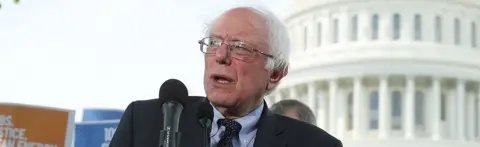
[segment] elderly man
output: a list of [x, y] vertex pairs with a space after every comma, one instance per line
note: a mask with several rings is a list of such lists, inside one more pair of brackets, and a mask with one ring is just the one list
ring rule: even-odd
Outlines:
[[[289, 46], [288, 32], [282, 22], [270, 12], [260, 9], [249, 7], [237, 7], [224, 12], [213, 21], [207, 30], [206, 36], [199, 41], [201, 50], [205, 56], [204, 87], [208, 100], [214, 108], [214, 115], [210, 137], [212, 147], [280, 147], [284, 146], [299, 147], [343, 147], [341, 142], [316, 126], [293, 119], [272, 113], [264, 102], [263, 97], [274, 89], [287, 73]], [[133, 102], [128, 106], [112, 140], [110, 144], [111, 147], [149, 147], [158, 146], [160, 125], [162, 121], [159, 99]], [[196, 147], [202, 145], [204, 136], [202, 130], [195, 117], [196, 109], [205, 98], [191, 96], [182, 113], [179, 130], [182, 133], [180, 147]]]
[[282, 100], [276, 103], [271, 106], [271, 111], [277, 114], [283, 115], [288, 117], [312, 124], [312, 125], [316, 125], [316, 120], [314, 115], [312, 111], [308, 106], [301, 102], [297, 100], [292, 99], [288, 99], [286, 100]]

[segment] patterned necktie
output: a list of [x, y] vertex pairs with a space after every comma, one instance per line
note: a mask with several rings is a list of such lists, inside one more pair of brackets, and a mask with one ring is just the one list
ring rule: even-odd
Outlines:
[[234, 137], [238, 136], [240, 131], [242, 127], [239, 123], [234, 120], [228, 119], [219, 119], [217, 122], [219, 126], [224, 126], [225, 128], [225, 130], [217, 146], [218, 147], [233, 147], [232, 141], [233, 137]]

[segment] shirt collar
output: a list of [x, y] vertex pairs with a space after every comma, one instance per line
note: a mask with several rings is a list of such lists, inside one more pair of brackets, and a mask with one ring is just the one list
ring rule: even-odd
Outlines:
[[[234, 120], [241, 124], [242, 128], [239, 133], [241, 134], [245, 134], [254, 131], [256, 128], [257, 123], [261, 116], [264, 106], [264, 102], [261, 102], [263, 103], [254, 110], [250, 112], [246, 115], [242, 117], [236, 119]], [[216, 122], [220, 119], [226, 118], [212, 105], [214, 109], [214, 118], [212, 122], [212, 134], [218, 131], [219, 127]]]

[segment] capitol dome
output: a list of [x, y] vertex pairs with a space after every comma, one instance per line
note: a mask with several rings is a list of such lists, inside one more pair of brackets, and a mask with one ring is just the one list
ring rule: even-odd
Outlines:
[[300, 0], [296, 0], [288, 11], [285, 20], [290, 32], [292, 46], [289, 73], [276, 90], [265, 99], [270, 104], [285, 99], [297, 99], [309, 105], [317, 117], [317, 125], [343, 141], [346, 147], [395, 147], [399, 146], [420, 147], [480, 147], [480, 0]]

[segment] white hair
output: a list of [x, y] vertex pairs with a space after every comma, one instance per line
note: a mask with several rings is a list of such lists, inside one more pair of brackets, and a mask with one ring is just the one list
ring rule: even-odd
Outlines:
[[[267, 58], [267, 62], [264, 68], [270, 71], [275, 70], [282, 70], [286, 71], [289, 64], [290, 44], [290, 40], [288, 30], [284, 23], [273, 13], [267, 9], [263, 7], [259, 6], [239, 6], [232, 8], [228, 9], [227, 11], [232, 9], [239, 8], [245, 8], [250, 10], [255, 13], [259, 14], [261, 16], [266, 20], [266, 24], [268, 29], [268, 41], [269, 49], [268, 53], [274, 56], [273, 58]], [[207, 36], [211, 35], [211, 30], [215, 22], [220, 15], [213, 19], [211, 23], [207, 24], [207, 28], [205, 34]], [[270, 94], [275, 88], [270, 89], [264, 94], [266, 95]]]

